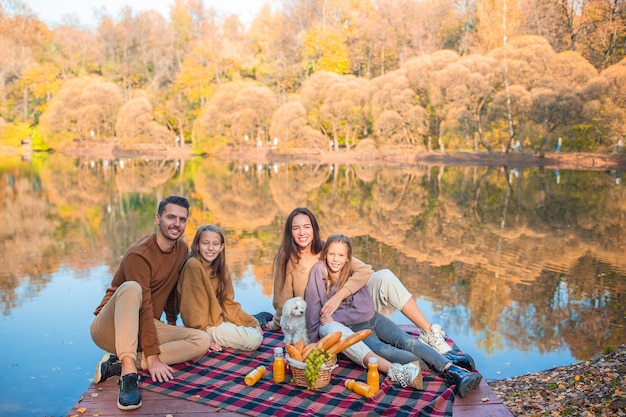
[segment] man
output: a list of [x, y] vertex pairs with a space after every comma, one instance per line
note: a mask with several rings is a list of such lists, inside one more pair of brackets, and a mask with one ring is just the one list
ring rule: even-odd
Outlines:
[[[189, 202], [185, 197], [171, 196], [160, 202], [155, 218], [156, 232], [140, 239], [127, 250], [102, 301], [95, 311], [96, 316], [90, 327], [92, 339], [101, 348], [107, 351], [97, 366], [93, 383], [99, 383], [114, 375], [120, 375], [120, 388], [117, 406], [124, 411], [141, 407], [138, 369], [147, 369], [153, 379], [162, 382], [172, 379], [174, 369], [168, 365], [187, 361], [205, 354], [209, 347], [209, 335], [203, 331], [175, 325], [177, 313], [175, 293], [180, 268], [187, 256], [188, 246], [181, 238], [184, 233], [189, 212]], [[159, 321], [164, 310], [168, 324]]]

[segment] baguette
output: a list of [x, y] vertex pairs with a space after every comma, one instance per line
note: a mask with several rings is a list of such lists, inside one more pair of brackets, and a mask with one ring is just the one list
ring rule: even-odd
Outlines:
[[303, 339], [301, 339], [297, 341], [294, 346], [298, 351], [300, 355], [301, 358], [302, 356], [302, 351], [305, 345], [305, 340]]
[[302, 351], [302, 358], [304, 362], [308, 356], [313, 350], [316, 347], [317, 343], [318, 342], [312, 342], [304, 347]]
[[285, 347], [287, 354], [292, 358], [297, 361], [298, 361], [302, 362], [303, 360], [300, 352], [295, 346], [291, 344], [287, 344]]
[[351, 335], [336, 343], [326, 351], [330, 354], [336, 354], [366, 338], [372, 334], [372, 329], [363, 329]]
[[340, 341], [342, 334], [340, 331], [336, 331], [338, 332], [330, 333], [322, 338], [318, 341], [316, 347], [323, 350], [326, 350], [335, 344]]

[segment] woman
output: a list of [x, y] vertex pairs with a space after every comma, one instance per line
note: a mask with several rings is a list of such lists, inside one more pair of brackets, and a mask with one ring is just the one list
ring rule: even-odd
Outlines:
[[[352, 247], [349, 237], [339, 234], [332, 234], [327, 240], [320, 255], [321, 261], [314, 265], [305, 292], [305, 299], [307, 303], [306, 317], [310, 340], [315, 341], [332, 331], [336, 331], [335, 321], [347, 328], [347, 332], [342, 332], [343, 337], [364, 329], [371, 329], [373, 333], [362, 342], [376, 354], [390, 362], [418, 366], [423, 361], [443, 376], [447, 384], [456, 386], [456, 392], [462, 397], [468, 396], [479, 384], [482, 378], [479, 373], [473, 372], [473, 359], [467, 355], [457, 355], [450, 353], [442, 355], [430, 346], [415, 339], [386, 317], [375, 311], [374, 304], [368, 291], [362, 288], [342, 301], [339, 307], [331, 314], [324, 314], [323, 305], [344, 287], [351, 274]], [[350, 358], [364, 366], [366, 358]], [[390, 376], [392, 380], [397, 377], [391, 368]], [[347, 356], [357, 352], [346, 352]]]
[[[282, 241], [274, 265], [274, 281], [273, 304], [275, 311], [272, 329], [279, 329], [282, 307], [287, 300], [296, 296], [303, 297], [312, 266], [320, 260], [319, 256], [323, 246], [318, 223], [312, 212], [306, 208], [296, 208], [289, 215], [286, 221]], [[322, 308], [323, 314], [332, 315], [344, 298], [367, 286], [377, 311], [381, 312], [389, 305], [400, 311], [420, 329], [419, 340], [433, 347], [441, 354], [449, 352], [451, 348], [445, 340], [445, 335], [439, 326], [430, 324], [414, 301], [412, 295], [389, 269], [384, 269], [376, 272], [368, 265], [353, 257], [351, 264], [353, 269], [350, 277], [343, 286]]]
[[263, 330], [258, 320], [244, 311], [239, 303], [234, 300], [234, 288], [226, 262], [224, 234], [216, 225], [204, 225], [197, 229], [188, 258], [181, 271], [177, 289], [180, 313], [185, 326], [206, 331], [210, 337], [210, 345], [209, 350], [217, 352], [226, 347], [248, 351], [256, 350], [263, 342]]

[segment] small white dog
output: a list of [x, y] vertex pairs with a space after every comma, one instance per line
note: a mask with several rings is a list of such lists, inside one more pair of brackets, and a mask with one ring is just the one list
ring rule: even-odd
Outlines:
[[300, 339], [304, 339], [306, 345], [309, 343], [305, 314], [306, 308], [306, 301], [301, 297], [295, 297], [286, 301], [282, 309], [282, 313], [280, 323], [284, 336], [284, 344], [296, 344]]

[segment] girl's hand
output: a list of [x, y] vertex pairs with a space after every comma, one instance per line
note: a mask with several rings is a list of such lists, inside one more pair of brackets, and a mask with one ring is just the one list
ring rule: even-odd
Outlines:
[[332, 316], [332, 315], [338, 308], [343, 300], [340, 296], [337, 295], [340, 293], [336, 293], [336, 294], [326, 301], [326, 302], [322, 307], [320, 313], [321, 311], [321, 316], [327, 315], [328, 316]]
[[256, 330], [259, 331], [262, 336], [264, 335], [264, 333], [263, 329], [259, 326], [258, 327], [257, 325]]
[[219, 344], [217, 342], [211, 341], [209, 348], [209, 351], [216, 352], [221, 352], [223, 349], [223, 347]]
[[328, 324], [334, 321], [334, 320], [332, 317], [332, 315], [328, 315], [322, 314], [320, 318], [320, 324], [323, 325]]

